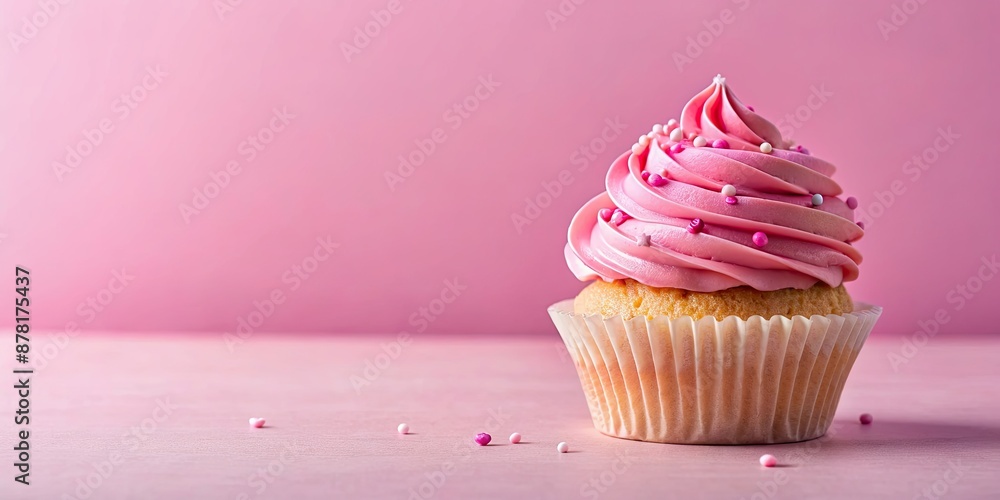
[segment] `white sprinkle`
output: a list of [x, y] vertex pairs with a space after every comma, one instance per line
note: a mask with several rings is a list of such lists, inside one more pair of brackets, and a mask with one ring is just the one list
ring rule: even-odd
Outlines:
[[409, 433], [409, 428], [408, 424], [404, 423], [401, 423], [397, 428], [399, 434], [401, 434], [405, 435]]
[[659, 134], [663, 132], [663, 125], [659, 124], [655, 124], [652, 128], [652, 133], [655, 134]]
[[736, 187], [730, 184], [726, 184], [728, 185], [723, 186], [721, 192], [724, 196], [731, 197], [736, 195]]
[[760, 151], [763, 153], [771, 153], [773, 149], [772, 145], [771, 144], [767, 142], [763, 142], [760, 146]]
[[823, 196], [822, 195], [817, 193], [812, 196], [812, 204], [815, 206], [819, 206], [823, 204], [824, 200]]
[[719, 84], [720, 85], [725, 84], [726, 79], [721, 74], [717, 74], [713, 79], [713, 83], [715, 84]]
[[649, 145], [651, 139], [648, 135], [643, 135], [638, 138], [638, 144], [644, 147]]
[[683, 138], [683, 132], [681, 128], [676, 128], [671, 131], [670, 136], [670, 140], [676, 142], [680, 142]]
[[703, 147], [707, 145], [707, 141], [704, 137], [698, 136], [696, 137], [695, 137], [693, 141], [693, 145], [696, 147]]
[[520, 434], [515, 432], [510, 435], [509, 440], [511, 444], [517, 444], [521, 441], [522, 437]]
[[640, 246], [649, 246], [650, 244], [650, 236], [646, 234], [641, 234], [638, 238], [636, 243]]
[[567, 453], [569, 450], [568, 444], [565, 442], [560, 442], [557, 446], [557, 450], [561, 453]]

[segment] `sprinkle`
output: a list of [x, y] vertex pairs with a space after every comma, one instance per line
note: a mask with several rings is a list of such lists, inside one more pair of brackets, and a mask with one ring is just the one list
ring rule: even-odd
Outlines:
[[736, 189], [733, 185], [729, 184], [723, 186], [721, 192], [724, 196], [731, 197], [736, 195]]
[[724, 139], [718, 139], [712, 142], [712, 146], [713, 148], [722, 149], [726, 149], [730, 148], [728, 142]]
[[670, 132], [675, 129], [679, 127], [679, 122], [675, 119], [669, 119], [665, 127], [665, 131], [669, 133]]
[[699, 218], [694, 218], [690, 223], [687, 229], [688, 232], [694, 234], [700, 233], [704, 228], [704, 222]]
[[777, 465], [777, 460], [774, 456], [769, 454], [765, 454], [760, 457], [759, 461], [761, 465], [768, 468], [773, 467]]
[[733, 196], [729, 196], [725, 198], [725, 202], [730, 205], [734, 205], [738, 203], [738, 199]]
[[682, 144], [678, 142], [670, 147], [670, 152], [674, 154], [676, 154], [684, 150], [685, 149], [683, 145], [684, 144]]
[[755, 232], [752, 237], [753, 242], [757, 247], [761, 247], [765, 246], [768, 242], [768, 238], [766, 234], [762, 232]]
[[265, 424], [265, 419], [263, 418], [250, 418], [249, 421], [249, 425], [255, 428], [262, 428]]
[[649, 145], [650, 141], [650, 137], [646, 135], [642, 135], [637, 139], [637, 143], [642, 146], [645, 147]]
[[648, 171], [643, 171], [641, 174], [641, 176], [643, 180], [647, 180], [649, 177], [650, 176], [650, 172]]
[[695, 137], [693, 141], [693, 145], [696, 147], [703, 147], [707, 145], [707, 141], [704, 137], [698, 136], [696, 137]]
[[398, 433], [404, 435], [405, 435], [409, 433], [409, 428], [408, 424], [404, 423], [401, 423], [397, 428]]
[[772, 145], [771, 144], [767, 142], [763, 142], [760, 146], [760, 151], [763, 153], [771, 153], [773, 149]]
[[557, 446], [557, 450], [561, 453], [567, 453], [569, 450], [568, 444], [565, 442], [559, 442]]
[[860, 415], [859, 419], [861, 424], [864, 425], [870, 425], [873, 421], [873, 417], [870, 413], [865, 413]]
[[672, 130], [669, 137], [671, 141], [678, 142], [682, 140], [683, 138], [683, 133], [682, 129], [678, 127]]
[[660, 124], [654, 124], [652, 128], [652, 132], [655, 134], [659, 134], [663, 132], [664, 127]]
[[813, 194], [812, 199], [811, 201], [813, 206], [819, 206], [823, 204], [824, 199], [822, 195], [817, 193], [818, 194]]
[[794, 150], [802, 154], [810, 155], [808, 154], [810, 154], [809, 150], [804, 147], [800, 145], [796, 145], [798, 146], [795, 146]]
[[858, 221], [857, 224], [861, 229], [865, 229], [865, 225], [862, 221]]
[[717, 74], [713, 79], [713, 83], [715, 84], [719, 84], [720, 85], [725, 84], [726, 79], [721, 74]]
[[668, 183], [667, 179], [656, 173], [653, 173], [648, 176], [647, 183], [650, 185], [656, 187], [662, 187]]
[[518, 444], [521, 440], [522, 436], [518, 433], [516, 432], [511, 434], [509, 438], [509, 442], [512, 444]]
[[755, 110], [753, 106], [747, 105], [746, 108], [752, 112], [755, 112]]
[[646, 234], [641, 234], [637, 239], [637, 245], [640, 246], [649, 246], [650, 244], [650, 236]]
[[849, 209], [853, 210], [857, 208], [858, 206], [858, 202], [856, 198], [852, 196], [853, 197], [848, 197], [846, 200], [846, 205], [847, 205]]
[[608, 208], [602, 208], [598, 213], [599, 218], [604, 221], [607, 222], [611, 220], [612, 216], [612, 210]]
[[615, 209], [610, 219], [610, 223], [614, 225], [619, 225], [629, 218], [629, 216], [619, 209]]
[[487, 446], [491, 440], [490, 434], [486, 433], [478, 433], [475, 438], [475, 442], [481, 446]]

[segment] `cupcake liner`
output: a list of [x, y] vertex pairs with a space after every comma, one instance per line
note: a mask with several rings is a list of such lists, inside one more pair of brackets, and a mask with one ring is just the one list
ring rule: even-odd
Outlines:
[[609, 436], [653, 442], [693, 444], [751, 444], [796, 442], [820, 437], [828, 430], [850, 369], [881, 312], [881, 307], [858, 303], [852, 313], [838, 315], [752, 317], [745, 320], [732, 315], [721, 320], [709, 317], [604, 318], [599, 315], [574, 314], [572, 298], [551, 306], [548, 310], [575, 363], [596, 429]]

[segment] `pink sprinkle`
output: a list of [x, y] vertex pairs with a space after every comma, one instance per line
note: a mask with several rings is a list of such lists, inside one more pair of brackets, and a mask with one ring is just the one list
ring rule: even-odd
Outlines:
[[865, 414], [861, 414], [859, 419], [861, 424], [864, 425], [870, 425], [873, 421], [873, 417], [872, 415], [868, 413], [863, 413]]
[[754, 112], [755, 111], [753, 106], [749, 106], [748, 104], [747, 109], [748, 109], [752, 112]]
[[489, 444], [491, 440], [490, 434], [486, 433], [480, 433], [476, 435], [475, 440], [480, 446], [485, 446]]
[[509, 440], [511, 444], [517, 444], [521, 442], [522, 437], [519, 433], [515, 432], [510, 435]]
[[615, 209], [610, 219], [610, 223], [615, 225], [619, 225], [625, 221], [630, 217], [619, 209]]
[[658, 174], [654, 173], [648, 176], [647, 183], [655, 187], [662, 187], [668, 183], [667, 179]]
[[670, 153], [676, 154], [684, 150], [684, 146], [680, 143], [676, 143], [670, 147]]
[[857, 224], [861, 229], [865, 229], [865, 225], [862, 221], [858, 221]]
[[769, 454], [765, 454], [760, 457], [759, 461], [761, 465], [768, 468], [773, 467], [777, 465], [777, 460], [774, 456]]
[[738, 199], [736, 197], [732, 196], [727, 196], [725, 199], [726, 203], [730, 205], [734, 205], [738, 203]]
[[728, 142], [724, 139], [718, 139], [712, 142], [712, 147], [714, 148], [723, 149], [727, 149], [730, 147], [729, 146]]
[[690, 223], [687, 229], [689, 233], [696, 234], [701, 232], [704, 228], [704, 222], [699, 218], [694, 218]]
[[768, 238], [766, 234], [762, 232], [755, 232], [752, 237], [752, 241], [757, 247], [761, 247], [765, 246], [768, 242]]
[[808, 155], [810, 154], [809, 150], [804, 147], [800, 145], [796, 145], [798, 146], [795, 146], [794, 150], [800, 153]]
[[650, 176], [650, 172], [648, 171], [643, 171], [641, 174], [641, 176], [643, 180], [647, 180], [649, 177]]
[[608, 208], [604, 208], [599, 211], [598, 214], [601, 220], [605, 221], [606, 222], [611, 220], [612, 216], [612, 210]]
[[255, 428], [262, 428], [265, 424], [265, 419], [263, 418], [250, 418], [249, 421], [250, 425]]
[[856, 198], [852, 196], [846, 199], [846, 203], [849, 209], [853, 210], [857, 208], [858, 206], [858, 202]]

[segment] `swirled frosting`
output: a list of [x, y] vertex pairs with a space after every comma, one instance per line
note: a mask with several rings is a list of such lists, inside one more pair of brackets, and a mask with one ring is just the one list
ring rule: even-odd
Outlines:
[[838, 197], [844, 191], [830, 178], [836, 167], [783, 139], [777, 127], [740, 102], [720, 76], [685, 105], [679, 121], [657, 127], [612, 163], [606, 178], [606, 191], [586, 203], [571, 221], [565, 255], [570, 269], [581, 280], [630, 278], [651, 287], [671, 287], [706, 293], [744, 285], [763, 291], [787, 288], [807, 289], [820, 281], [834, 287], [857, 278], [861, 254], [850, 244], [863, 236], [863, 230], [854, 221], [853, 209]]

